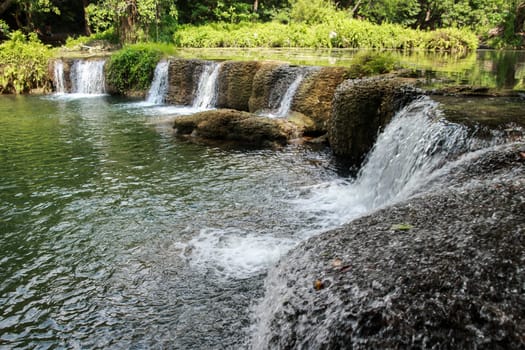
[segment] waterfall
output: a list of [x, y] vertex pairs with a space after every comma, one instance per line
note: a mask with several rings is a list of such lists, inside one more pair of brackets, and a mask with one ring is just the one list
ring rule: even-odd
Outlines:
[[304, 73], [299, 72], [297, 76], [287, 89], [280, 102], [279, 107], [275, 113], [269, 113], [265, 115], [272, 118], [284, 118], [289, 114], [293, 99], [297, 90], [304, 78]]
[[104, 70], [105, 60], [76, 60], [72, 66], [70, 75], [72, 86], [72, 93], [83, 94], [104, 94], [106, 90], [105, 85]]
[[66, 92], [65, 90], [64, 75], [64, 65], [62, 60], [55, 60], [54, 63], [54, 80], [55, 90], [57, 94], [62, 94]]
[[[442, 116], [438, 103], [426, 97], [413, 102], [397, 113], [393, 119], [380, 135], [355, 179], [329, 183], [313, 188], [308, 197], [297, 201], [300, 210], [305, 212], [304, 222], [316, 222], [302, 236], [304, 240], [314, 234], [334, 228], [382, 207], [404, 200], [433, 186], [440, 186], [439, 177], [448, 173], [452, 167], [469, 160], [472, 155], [478, 154], [477, 150], [484, 149], [504, 141], [497, 133], [493, 139], [483, 140], [474, 137], [467, 127], [446, 121]], [[282, 278], [282, 270], [276, 268], [269, 271], [265, 284], [265, 295], [258, 305], [254, 306], [255, 323], [252, 328], [251, 349], [269, 349], [270, 338], [276, 336], [272, 331], [273, 316], [284, 311], [276, 309], [276, 305], [282, 305], [288, 296], [293, 294], [293, 288], [304, 288], [304, 285], [288, 288]]]
[[168, 77], [169, 61], [160, 61], [155, 68], [153, 80], [146, 99], [147, 102], [156, 105], [164, 104], [164, 100], [168, 90]]
[[197, 90], [197, 95], [194, 100], [193, 107], [199, 109], [209, 109], [214, 107], [216, 102], [218, 86], [217, 87], [218, 76], [220, 68], [220, 64], [214, 63], [205, 66], [203, 71], [200, 77]]
[[438, 170], [459, 154], [489, 145], [489, 140], [485, 143], [469, 136], [469, 131], [467, 127], [446, 121], [441, 115], [439, 104], [428, 98], [423, 98], [413, 102], [398, 113], [380, 135], [355, 179], [338, 181], [334, 183], [325, 184], [313, 189], [308, 199], [301, 199], [298, 203], [301, 209], [312, 215], [319, 223], [318, 229], [326, 229], [335, 227], [379, 208], [407, 198], [429, 182]]

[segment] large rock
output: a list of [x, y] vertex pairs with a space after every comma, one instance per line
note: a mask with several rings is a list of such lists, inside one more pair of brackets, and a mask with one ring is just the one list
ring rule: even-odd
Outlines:
[[249, 108], [250, 112], [254, 113], [268, 109], [273, 110], [278, 109], [283, 96], [290, 85], [292, 84], [300, 70], [304, 70], [305, 68], [292, 66], [278, 62], [273, 62], [264, 62], [254, 76], [252, 93], [249, 102]]
[[169, 82], [169, 86], [166, 98], [166, 103], [180, 105], [192, 105], [195, 98], [200, 77], [203, 71], [205, 66], [208, 62], [200, 60], [176, 59], [170, 61], [168, 77]]
[[201, 112], [194, 114], [175, 118], [173, 126], [177, 135], [191, 135], [200, 139], [231, 141], [252, 146], [268, 146], [276, 144], [285, 144], [288, 140], [297, 136], [298, 128], [293, 124], [285, 120], [262, 117], [246, 112], [229, 109], [220, 109]]
[[255, 75], [261, 66], [262, 62], [252, 61], [230, 61], [222, 63], [217, 83], [219, 84], [218, 90], [217, 107], [222, 108], [235, 109], [241, 111], [249, 111], [249, 100], [252, 92], [253, 82]]
[[261, 318], [254, 341], [254, 349], [525, 349], [525, 208], [525, 143], [501, 146], [485, 153], [479, 152], [456, 167], [449, 175], [436, 181], [425, 194], [357, 220], [345, 226], [310, 239], [289, 253], [269, 275], [266, 287], [266, 295], [259, 309]]
[[374, 143], [380, 128], [384, 127], [398, 110], [417, 96], [416, 90], [411, 86], [411, 80], [392, 77], [375, 77], [362, 79], [347, 80], [338, 87], [335, 93], [333, 105], [333, 111], [329, 129], [329, 140], [331, 148], [336, 155], [341, 156], [355, 163], [361, 162]]
[[292, 110], [303, 114], [315, 120], [317, 133], [322, 134], [327, 132], [332, 113], [332, 106], [335, 90], [348, 76], [350, 69], [342, 67], [322, 67], [307, 75], [295, 95], [292, 106]]

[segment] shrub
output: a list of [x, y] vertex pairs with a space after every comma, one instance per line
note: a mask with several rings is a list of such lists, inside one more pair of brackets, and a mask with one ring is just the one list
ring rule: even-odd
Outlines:
[[52, 55], [50, 48], [40, 42], [36, 34], [33, 33], [28, 36], [19, 31], [15, 31], [9, 35], [10, 39], [0, 45], [0, 93], [27, 93], [36, 88], [45, 88], [49, 85], [47, 70], [48, 62]]
[[289, 24], [284, 24], [279, 22], [230, 24], [218, 23], [199, 26], [180, 26], [173, 36], [175, 45], [179, 47], [199, 47], [203, 48], [224, 47], [299, 47], [322, 48], [364, 48], [387, 49], [419, 49], [459, 51], [474, 50], [477, 46], [477, 38], [472, 32], [452, 28], [439, 30], [430, 32], [405, 28], [399, 25], [391, 24], [376, 25], [369, 22], [347, 18], [345, 14], [339, 11], [334, 11], [334, 15], [327, 21], [321, 23], [309, 25], [304, 22], [293, 22]]
[[124, 94], [131, 91], [139, 91], [146, 90], [149, 86], [153, 77], [154, 71], [157, 64], [162, 55], [161, 51], [153, 48], [149, 45], [136, 44], [125, 47], [110, 57], [107, 67], [107, 82], [117, 93]]

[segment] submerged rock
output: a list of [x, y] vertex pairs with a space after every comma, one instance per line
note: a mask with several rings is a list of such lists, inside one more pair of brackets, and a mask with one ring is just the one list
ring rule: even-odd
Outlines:
[[361, 161], [374, 144], [378, 131], [388, 123], [396, 112], [417, 96], [417, 92], [412, 86], [412, 81], [400, 78], [384, 77], [375, 77], [363, 79], [348, 80], [339, 85], [335, 93], [333, 105], [333, 111], [328, 132], [330, 145], [335, 154], [346, 158], [357, 164]]
[[[435, 181], [425, 194], [351, 222], [345, 226], [310, 239], [289, 253], [269, 275], [266, 285], [266, 295], [259, 308], [260, 318], [253, 344], [256, 349], [507, 349], [525, 349], [525, 186], [525, 161], [520, 155], [525, 149], [525, 143], [500, 146], [492, 150], [470, 154], [447, 175]], [[392, 229], [401, 225], [407, 230]]]
[[262, 117], [246, 112], [229, 109], [220, 109], [196, 113], [191, 115], [174, 118], [173, 127], [178, 135], [191, 135], [200, 139], [232, 141], [253, 146], [267, 146], [275, 144], [285, 144], [288, 140], [297, 136], [298, 127], [292, 123], [285, 120]]

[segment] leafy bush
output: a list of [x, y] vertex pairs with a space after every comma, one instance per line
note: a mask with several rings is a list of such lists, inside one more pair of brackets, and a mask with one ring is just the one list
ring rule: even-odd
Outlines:
[[443, 50], [460, 51], [473, 50], [477, 48], [477, 37], [467, 30], [452, 29], [443, 29], [435, 31], [424, 31], [405, 28], [399, 25], [389, 24], [376, 25], [366, 21], [348, 19], [342, 11], [336, 11], [329, 21], [308, 26], [305, 22], [294, 22], [287, 24], [277, 22], [261, 23], [247, 23], [231, 24], [217, 23], [200, 26], [180, 26], [174, 35], [174, 44], [179, 47], [201, 47], [205, 48], [220, 47], [284, 47], [339, 48], [411, 49], [427, 49], [436, 51]]
[[107, 66], [107, 81], [110, 86], [114, 88], [117, 93], [124, 94], [131, 91], [137, 91], [146, 90], [149, 86], [153, 77], [155, 68], [162, 54], [161, 50], [153, 49], [151, 45], [145, 45], [138, 44], [125, 47], [113, 55], [110, 59]]
[[352, 77], [356, 77], [388, 73], [396, 69], [397, 60], [391, 53], [371, 51], [370, 52], [365, 51], [357, 53], [353, 58], [350, 68], [350, 74]]
[[52, 55], [52, 52], [49, 47], [41, 43], [34, 32], [28, 36], [19, 31], [15, 31], [9, 35], [10, 39], [0, 45], [0, 93], [28, 93], [33, 89], [46, 87], [49, 85], [47, 72], [48, 62]]

